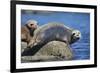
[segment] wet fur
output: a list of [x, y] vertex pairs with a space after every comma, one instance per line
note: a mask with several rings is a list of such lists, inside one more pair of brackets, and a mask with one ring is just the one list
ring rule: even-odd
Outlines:
[[65, 42], [66, 44], [71, 43], [71, 38], [73, 30], [73, 29], [70, 28], [65, 26], [64, 24], [53, 22], [54, 23], [50, 23], [43, 25], [39, 28], [34, 31], [34, 36], [30, 42], [29, 41], [28, 47], [31, 47], [38, 44], [48, 43], [48, 42], [56, 40], [59, 41]]

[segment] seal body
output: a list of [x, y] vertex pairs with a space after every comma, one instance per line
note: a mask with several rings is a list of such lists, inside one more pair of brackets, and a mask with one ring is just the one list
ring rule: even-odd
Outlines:
[[52, 22], [41, 26], [37, 29], [34, 31], [34, 36], [28, 45], [28, 47], [34, 47], [32, 46], [39, 44], [37, 45], [41, 44], [45, 44], [51, 41], [55, 41], [53, 40], [65, 42], [67, 44], [71, 44], [76, 41], [80, 38], [80, 32], [78, 31], [79, 32], [76, 39], [76, 37], [75, 37], [77, 33], [76, 34], [76, 30], [74, 33], [74, 29], [68, 27], [63, 24], [55, 22]]

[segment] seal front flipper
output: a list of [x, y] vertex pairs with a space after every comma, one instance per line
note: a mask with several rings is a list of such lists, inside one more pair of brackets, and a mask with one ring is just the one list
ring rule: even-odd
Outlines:
[[35, 38], [33, 37], [28, 44], [29, 45], [26, 47], [31, 48], [34, 46], [35, 42]]

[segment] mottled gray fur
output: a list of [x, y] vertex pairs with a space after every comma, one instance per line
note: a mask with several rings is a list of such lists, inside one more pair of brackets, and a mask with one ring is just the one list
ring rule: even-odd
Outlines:
[[[74, 29], [68, 27], [63, 24], [55, 22], [52, 22], [41, 26], [37, 29], [34, 31], [34, 36], [30, 42], [29, 41], [28, 47], [34, 47], [32, 46], [39, 44], [37, 45], [41, 44], [45, 44], [51, 41], [55, 41], [54, 40], [65, 42], [66, 44], [70, 44], [76, 41], [80, 38], [80, 32], [79, 31], [76, 33], [75, 34], [76, 29], [75, 32]], [[77, 36], [75, 35], [78, 34]], [[73, 34], [73, 30], [74, 32]]]

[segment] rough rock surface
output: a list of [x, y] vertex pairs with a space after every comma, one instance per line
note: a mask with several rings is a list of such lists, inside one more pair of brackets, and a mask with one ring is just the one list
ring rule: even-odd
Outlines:
[[21, 42], [21, 53], [25, 52], [23, 51], [27, 49], [27, 43], [25, 42]]
[[[73, 56], [71, 48], [68, 48], [70, 47], [63, 42], [59, 41], [52, 41], [48, 43], [42, 47], [33, 55], [25, 55], [21, 57], [21, 62], [35, 62], [48, 61], [57, 61], [70, 60], [74, 57]], [[23, 50], [22, 49], [22, 53], [26, 50], [28, 49], [24, 47], [26, 46], [26, 44], [22, 44], [22, 46], [21, 46]], [[34, 51], [33, 49], [32, 51]]]

